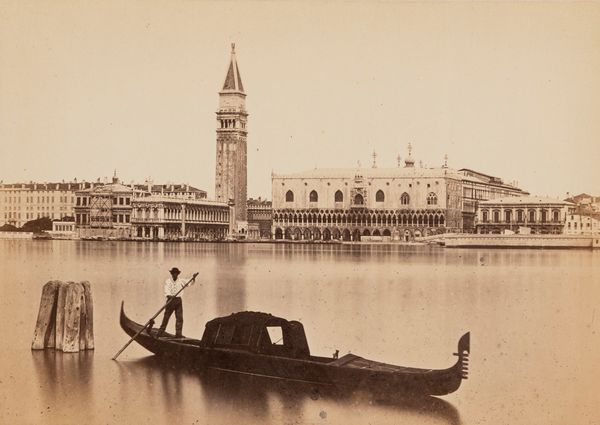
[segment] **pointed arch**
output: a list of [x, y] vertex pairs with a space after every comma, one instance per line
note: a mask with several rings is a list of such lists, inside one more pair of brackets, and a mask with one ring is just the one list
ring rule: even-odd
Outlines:
[[318, 202], [318, 193], [314, 190], [312, 190], [309, 195], [309, 202]]
[[437, 205], [437, 201], [438, 201], [437, 195], [433, 192], [430, 192], [427, 197], [427, 205]]
[[285, 196], [286, 202], [293, 202], [294, 200], [294, 193], [290, 190], [288, 190]]
[[403, 205], [409, 205], [410, 201], [410, 195], [409, 197], [408, 193], [404, 192], [401, 196], [400, 198], [402, 206]]
[[334, 197], [334, 201], [337, 202], [343, 202], [343, 194], [341, 190], [337, 190], [335, 193]]
[[375, 198], [376, 202], [384, 202], [385, 198], [385, 195], [383, 191], [381, 190], [377, 190]]

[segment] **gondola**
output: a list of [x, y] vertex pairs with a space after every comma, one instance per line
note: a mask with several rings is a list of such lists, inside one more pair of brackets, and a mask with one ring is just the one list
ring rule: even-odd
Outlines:
[[[339, 358], [312, 356], [310, 352], [303, 326], [299, 321], [290, 321], [263, 312], [240, 312], [208, 321], [201, 340], [177, 336], [165, 332], [159, 336], [157, 329], [149, 328], [143, 330], [136, 338], [136, 342], [154, 354], [172, 363], [198, 369], [208, 368], [271, 378], [350, 388], [364, 388], [369, 390], [407, 394], [413, 396], [449, 394], [457, 390], [463, 379], [467, 379], [470, 348], [470, 334], [466, 333], [459, 339], [457, 353], [458, 359], [454, 365], [446, 369], [426, 369], [398, 366], [369, 360], [353, 354], [347, 354]], [[120, 324], [123, 330], [132, 337], [145, 327], [126, 316], [122, 302], [120, 316]]]

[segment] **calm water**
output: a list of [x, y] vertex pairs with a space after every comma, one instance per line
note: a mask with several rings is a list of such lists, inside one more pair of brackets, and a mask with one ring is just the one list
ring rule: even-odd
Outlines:
[[[192, 244], [50, 241], [0, 241], [0, 320], [5, 338], [0, 348], [0, 423], [13, 424], [197, 423], [228, 424], [600, 424], [600, 252], [543, 250], [456, 250], [417, 246], [347, 246]], [[187, 276], [198, 270], [202, 282], [187, 290], [184, 297], [185, 335], [200, 337], [206, 320], [240, 310], [260, 310], [303, 322], [313, 354], [329, 355], [339, 348], [341, 356], [350, 351], [368, 358], [409, 366], [443, 368], [453, 364], [457, 340], [464, 331], [472, 331], [470, 377], [454, 395], [417, 401], [397, 399], [381, 400], [369, 393], [350, 394], [324, 390], [317, 395], [313, 388], [216, 372], [196, 373], [160, 364], [139, 346], [132, 344], [115, 363], [109, 359], [128, 340], [117, 323], [121, 299], [130, 317], [143, 322], [162, 304], [162, 284], [172, 266], [178, 266]], [[94, 296], [96, 351], [78, 354], [29, 351], [43, 283], [53, 279], [91, 281]]]

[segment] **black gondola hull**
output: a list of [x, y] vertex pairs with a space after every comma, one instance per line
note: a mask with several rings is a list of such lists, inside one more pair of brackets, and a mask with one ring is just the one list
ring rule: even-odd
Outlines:
[[[228, 348], [205, 347], [200, 340], [185, 338], [176, 338], [169, 333], [157, 338], [155, 330], [144, 330], [136, 337], [136, 341], [149, 351], [173, 364], [182, 365], [195, 369], [204, 369], [209, 368], [272, 378], [351, 388], [364, 388], [374, 392], [391, 393], [404, 393], [412, 395], [443, 395], [456, 391], [467, 374], [468, 357], [470, 349], [469, 334], [465, 334], [459, 341], [458, 360], [451, 368], [438, 370], [405, 368], [390, 366], [400, 369], [391, 371], [356, 367], [342, 364], [343, 362], [312, 356], [301, 359], [269, 355]], [[122, 306], [120, 318], [120, 325], [126, 333], [132, 337], [144, 327], [126, 316]]]

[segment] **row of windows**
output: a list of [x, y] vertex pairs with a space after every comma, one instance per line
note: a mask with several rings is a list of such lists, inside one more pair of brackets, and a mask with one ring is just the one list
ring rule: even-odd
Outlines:
[[[525, 212], [522, 210], [516, 210], [516, 222], [524, 222], [525, 216]], [[509, 222], [513, 221], [513, 214], [512, 210], [504, 210], [504, 221]], [[528, 222], [535, 222], [537, 214], [536, 215], [536, 210], [528, 210]], [[492, 211], [492, 222], [496, 223], [500, 223], [500, 211]], [[540, 214], [540, 218], [541, 222], [547, 222], [549, 217], [547, 210], [542, 210]], [[552, 220], [556, 222], [560, 221], [560, 211], [554, 210], [552, 213]], [[489, 222], [490, 219], [489, 212], [484, 210], [482, 213], [482, 221], [485, 223]]]
[[[24, 218], [27, 220], [39, 219], [40, 218], [46, 217], [54, 219], [57, 218], [57, 213], [51, 212], [53, 213], [27, 213], [23, 214]], [[10, 212], [4, 214], [4, 219], [21, 219], [22, 217], [21, 213], [10, 213]], [[62, 218], [62, 213], [61, 216]]]
[[[579, 223], [581, 224], [580, 228], [582, 229], [584, 228], [584, 224], [586, 224], [585, 228], [586, 227], [589, 228], [591, 227], [591, 223], [589, 222], [585, 223]], [[574, 229], [578, 229], [578, 224], [577, 222], [573, 222], [573, 227]], [[568, 222], [568, 228], [571, 229], [571, 222]], [[596, 222], [594, 222], [594, 227], [596, 227]]]
[[[21, 203], [22, 201], [25, 203], [35, 203], [33, 202], [42, 203], [49, 203], [56, 202], [57, 198], [54, 196], [26, 196], [25, 198], [17, 197], [6, 197], [6, 203]], [[58, 196], [58, 203], [69, 203], [69, 197], [67, 196]], [[71, 197], [70, 201], [73, 202], [73, 197]]]
[[128, 214], [119, 214], [117, 215], [113, 215], [113, 222], [124, 223], [130, 223], [130, 215]]
[[91, 217], [87, 214], [76, 214], [75, 219], [76, 224], [88, 224], [89, 221], [98, 222], [105, 222], [107, 223], [111, 221], [115, 223], [130, 223], [130, 214], [115, 214], [111, 216], [113, 217], [107, 216], [91, 216]]
[[[430, 192], [427, 197], [427, 205], [437, 205], [437, 201], [438, 199], [436, 193]], [[364, 197], [360, 194], [355, 194], [353, 201], [353, 205], [364, 205]], [[375, 202], [385, 202], [385, 193], [381, 190], [377, 190], [375, 197]], [[410, 205], [410, 197], [408, 193], [405, 192], [401, 195], [400, 200], [402, 205]], [[342, 191], [339, 190], [334, 193], [334, 200], [336, 203], [343, 202], [344, 197]], [[318, 193], [314, 190], [309, 193], [309, 202], [318, 202]], [[287, 190], [285, 197], [286, 202], [294, 202], [294, 194], [291, 190]]]
[[129, 197], [118, 197], [113, 198], [113, 204], [116, 205], [130, 205], [130, 201], [131, 201]]
[[[131, 197], [114, 197], [113, 200], [113, 205], [130, 205], [131, 201]], [[91, 202], [88, 197], [80, 197], [78, 196], [76, 200], [76, 205], [79, 206], [85, 206], [89, 203], [91, 203]]]
[[[193, 208], [189, 208], [185, 210], [185, 217], [190, 220], [213, 221], [229, 221], [229, 211]], [[149, 219], [159, 220], [159, 208], [139, 208], [135, 207], [133, 211], [133, 217], [138, 220]], [[178, 209], [164, 208], [163, 213], [164, 219], [174, 219], [178, 220], [181, 219], [183, 209]]]
[[245, 129], [244, 128], [246, 127], [246, 123], [243, 121], [238, 121], [234, 119], [219, 119], [221, 128], [238, 128], [237, 125], [239, 122], [239, 128]]

